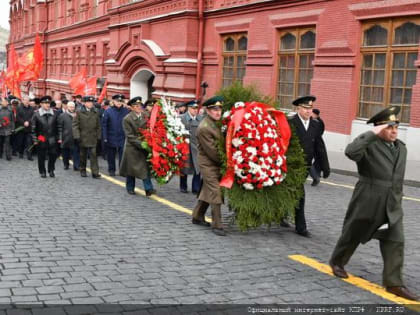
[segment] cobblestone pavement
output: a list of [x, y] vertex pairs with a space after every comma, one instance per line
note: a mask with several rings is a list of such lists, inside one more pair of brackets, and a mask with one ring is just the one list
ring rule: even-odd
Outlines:
[[[323, 263], [327, 262], [340, 232], [346, 208], [352, 192], [350, 189], [323, 183], [316, 187], [307, 186], [307, 221], [314, 238], [308, 239], [296, 235], [291, 228], [263, 228], [243, 233], [231, 226], [227, 237], [217, 237], [208, 229], [191, 224], [189, 216], [140, 195], [131, 196], [122, 188], [103, 179], [84, 178], [72, 170], [64, 171], [60, 160], [56, 163], [56, 178], [40, 179], [35, 162], [14, 158], [10, 163], [0, 159], [0, 303], [94, 304], [105, 303], [150, 303], [154, 304], [233, 303], [387, 303], [390, 302], [361, 289], [289, 259], [288, 255], [299, 254], [314, 258]], [[407, 286], [420, 294], [420, 220], [418, 212], [420, 202], [404, 200], [406, 241], [405, 260], [405, 277]], [[372, 241], [357, 250], [346, 269], [353, 274], [375, 283], [381, 284], [382, 262], [377, 241]], [[157, 188], [158, 195], [191, 209], [195, 203], [194, 195], [178, 193], [178, 178], [174, 178], [170, 184]], [[328, 181], [337, 183], [352, 184], [357, 180], [353, 177], [332, 174]], [[420, 189], [406, 186], [405, 195], [420, 198]], [[101, 158], [101, 170], [106, 174], [105, 163]]]

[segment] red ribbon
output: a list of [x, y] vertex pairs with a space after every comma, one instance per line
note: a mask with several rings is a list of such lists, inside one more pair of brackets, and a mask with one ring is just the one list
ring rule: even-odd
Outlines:
[[154, 135], [154, 129], [157, 119], [160, 108], [159, 106], [155, 104], [151, 112], [150, 121], [150, 131], [152, 144], [151, 142], [152, 152], [152, 154], [153, 158], [157, 159], [159, 156], [159, 154], [157, 150], [156, 149], [156, 145], [155, 141], [156, 137]]
[[[226, 144], [227, 166], [226, 172], [219, 184], [222, 187], [230, 189], [234, 182], [234, 163], [232, 157], [232, 139], [234, 138], [235, 134], [242, 122], [245, 114], [248, 111], [253, 107], [259, 107], [264, 109], [274, 116], [277, 124], [277, 132], [280, 139], [281, 149], [280, 154], [285, 155], [287, 151], [291, 135], [291, 130], [284, 113], [266, 104], [255, 102], [248, 103], [247, 101], [244, 108], [237, 110], [232, 117], [228, 127], [226, 139]], [[284, 172], [287, 172], [287, 168], [286, 161], [283, 161], [281, 168]]]

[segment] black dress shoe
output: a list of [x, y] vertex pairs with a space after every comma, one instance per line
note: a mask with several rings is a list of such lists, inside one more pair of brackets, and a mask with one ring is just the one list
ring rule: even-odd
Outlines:
[[110, 171], [109, 174], [109, 176], [113, 176], [112, 177], [116, 176], [114, 171]]
[[181, 189], [180, 192], [183, 193], [188, 193], [188, 190], [184, 189]]
[[212, 232], [217, 235], [220, 236], [226, 236], [226, 233], [223, 228], [212, 228]]
[[418, 301], [420, 300], [420, 297], [409, 291], [406, 287], [402, 286], [395, 286], [393, 287], [388, 287], [387, 286], [386, 291], [409, 300]]
[[209, 227], [212, 225], [208, 222], [199, 220], [192, 218], [192, 223], [197, 225], [206, 226], [204, 227]]
[[152, 195], [152, 194], [156, 194], [156, 192], [153, 188], [152, 190], [147, 190], [146, 193], [147, 198], [148, 197]]
[[297, 234], [304, 237], [311, 238], [312, 236], [310, 232], [306, 230], [304, 231], [296, 231]]
[[76, 167], [73, 167], [74, 172], [75, 171], [79, 171], [80, 169]]
[[92, 174], [92, 176], [94, 179], [98, 179], [101, 178], [101, 174]]
[[127, 193], [131, 195], [135, 195], [136, 194], [135, 191], [128, 190]]
[[320, 179], [319, 178], [317, 179], [313, 179], [313, 181], [311, 185], [312, 186], [316, 186], [320, 183]]
[[49, 174], [50, 177], [53, 178], [55, 177], [54, 171], [50, 171]]
[[12, 156], [17, 156], [17, 152], [12, 152]]
[[40, 174], [41, 178], [46, 178], [46, 173], [42, 173]]
[[336, 277], [343, 278], [348, 278], [348, 275], [344, 268], [338, 265], [334, 264], [330, 261], [329, 263], [333, 273]]
[[87, 177], [86, 171], [81, 171], [81, 177]]
[[22, 159], [23, 159], [23, 154], [19, 154], [19, 158]]
[[11, 161], [12, 159], [12, 157], [10, 156], [8, 157], [6, 157], [7, 162], [8, 161]]
[[31, 157], [30, 155], [27, 159], [30, 161], [33, 161], [32, 155]]

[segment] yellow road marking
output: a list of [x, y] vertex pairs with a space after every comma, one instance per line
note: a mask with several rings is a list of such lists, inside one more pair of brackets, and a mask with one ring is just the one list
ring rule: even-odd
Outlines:
[[[350, 189], [354, 189], [354, 186], [352, 185], [343, 184], [339, 184], [331, 182], [325, 181], [321, 181], [321, 183], [326, 184], [332, 186], [341, 187]], [[411, 197], [407, 196], [404, 196], [403, 199], [418, 202], [420, 202], [420, 199], [418, 198]]]
[[[407, 307], [416, 311], [420, 311], [420, 302], [409, 300], [395, 295], [388, 292], [384, 288], [379, 285], [370, 282], [364, 279], [348, 274], [350, 278], [344, 279], [339, 278], [344, 281], [357, 287], [370, 292], [385, 299], [393, 302], [397, 304], [407, 305]], [[321, 263], [314, 259], [307, 257], [303, 255], [290, 255], [289, 258], [295, 261], [299, 262], [303, 264], [311, 267], [321, 272], [335, 277], [332, 272], [331, 267], [325, 264]]]
[[[152, 195], [147, 198], [152, 199], [173, 209], [187, 214], [191, 216], [193, 212], [193, 211], [180, 205], [168, 200], [161, 197], [154, 195]], [[125, 183], [112, 177], [102, 174], [101, 173], [101, 177], [106, 180], [121, 187], [125, 187]], [[135, 189], [135, 193], [145, 196], [145, 191], [137, 187]], [[206, 216], [205, 218], [207, 222], [212, 222], [211, 218]], [[91, 173], [91, 169], [90, 168], [86, 168], [87, 172]]]

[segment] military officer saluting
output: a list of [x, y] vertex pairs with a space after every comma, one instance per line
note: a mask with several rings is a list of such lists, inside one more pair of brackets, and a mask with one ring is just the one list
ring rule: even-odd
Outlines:
[[383, 276], [383, 283], [387, 291], [396, 295], [412, 300], [416, 300], [420, 298], [405, 288], [402, 277], [402, 273], [404, 250], [403, 213], [401, 204], [403, 193], [403, 182], [406, 164], [407, 152], [405, 144], [397, 139], [399, 122], [396, 117], [401, 107], [392, 106], [383, 110], [371, 118], [368, 122], [375, 124], [373, 130], [363, 133], [347, 146], [345, 152], [346, 156], [357, 163], [359, 179], [348, 207], [343, 226], [342, 234], [337, 243], [329, 263], [335, 276], [342, 278], [348, 278], [347, 272], [343, 269], [360, 243], [365, 243], [374, 238], [378, 239], [380, 243], [380, 249], [384, 263]]
[[212, 216], [212, 230], [216, 235], [225, 236], [226, 234], [223, 228], [221, 217], [221, 204], [223, 203], [221, 190], [219, 185], [220, 177], [220, 168], [222, 164], [218, 149], [218, 143], [222, 136], [221, 130], [215, 123], [221, 119], [222, 111], [222, 107], [223, 97], [217, 96], [206, 101], [203, 105], [206, 109], [206, 115], [200, 124], [197, 129], [198, 159], [198, 163], [201, 174], [203, 178], [203, 183], [198, 198], [198, 202], [194, 209], [193, 214], [192, 223], [207, 226], [211, 225], [205, 221], [205, 214], [209, 206], [211, 206]]

